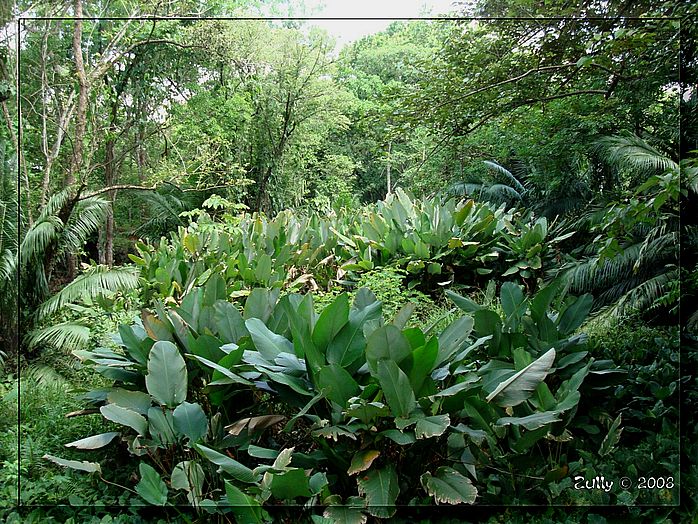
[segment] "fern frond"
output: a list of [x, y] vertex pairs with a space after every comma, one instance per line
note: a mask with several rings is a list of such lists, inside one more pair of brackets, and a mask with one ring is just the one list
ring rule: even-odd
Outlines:
[[95, 297], [106, 292], [122, 291], [136, 288], [139, 283], [139, 274], [137, 269], [130, 267], [118, 267], [108, 268], [104, 266], [95, 266], [88, 269], [41, 305], [37, 312], [37, 321], [53, 314], [69, 303], [74, 302], [85, 295]]

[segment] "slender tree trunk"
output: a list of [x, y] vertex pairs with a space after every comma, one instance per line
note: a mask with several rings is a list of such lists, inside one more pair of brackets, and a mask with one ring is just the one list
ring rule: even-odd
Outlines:
[[66, 173], [65, 182], [66, 186], [74, 184], [80, 171], [83, 166], [83, 152], [87, 118], [87, 111], [88, 93], [89, 87], [85, 70], [82, 49], [83, 14], [82, 5], [82, 0], [75, 0], [74, 3], [74, 32], [72, 44], [79, 90], [78, 91], [78, 98], [74, 140], [73, 143], [73, 152], [70, 170]]

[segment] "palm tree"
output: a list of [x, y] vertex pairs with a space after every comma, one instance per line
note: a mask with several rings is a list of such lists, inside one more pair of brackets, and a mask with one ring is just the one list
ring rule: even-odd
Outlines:
[[68, 188], [52, 196], [32, 226], [23, 234], [23, 213], [18, 201], [15, 180], [15, 159], [4, 142], [0, 141], [0, 338], [4, 352], [13, 356], [17, 350], [17, 324], [25, 335], [23, 341], [31, 351], [43, 344], [74, 348], [87, 342], [90, 333], [88, 327], [78, 322], [69, 322], [42, 327], [61, 309], [85, 296], [93, 298], [105, 293], [135, 288], [138, 284], [138, 271], [132, 267], [109, 268], [102, 266], [90, 266], [78, 277], [58, 291], [52, 289], [51, 282], [55, 267], [66, 255], [80, 252], [88, 238], [102, 224], [109, 204], [104, 200], [96, 197], [80, 199], [81, 189]]
[[644, 178], [645, 182], [638, 187], [633, 197], [623, 202], [610, 203], [601, 213], [588, 214], [585, 219], [593, 231], [600, 233], [593, 244], [595, 252], [563, 268], [563, 273], [573, 293], [594, 293], [596, 312], [610, 318], [622, 318], [632, 314], [639, 314], [662, 307], [675, 310], [678, 299], [679, 265], [679, 221], [678, 217], [679, 167], [674, 161], [636, 136], [611, 136], [598, 141], [599, 151], [605, 153], [605, 161], [615, 169], [629, 172], [636, 178]]

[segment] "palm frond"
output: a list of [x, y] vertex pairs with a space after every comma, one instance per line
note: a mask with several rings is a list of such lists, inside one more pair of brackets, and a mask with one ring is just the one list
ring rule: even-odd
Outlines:
[[59, 243], [58, 251], [62, 253], [74, 253], [80, 250], [93, 232], [99, 229], [105, 219], [109, 205], [108, 201], [96, 197], [87, 199], [79, 203], [71, 214], [65, 228], [63, 229]]
[[139, 274], [137, 269], [130, 267], [117, 267], [109, 268], [105, 266], [95, 266], [88, 269], [41, 305], [36, 314], [38, 320], [45, 318], [53, 314], [69, 303], [74, 302], [85, 295], [95, 297], [106, 292], [122, 291], [136, 288], [139, 283]]
[[645, 173], [655, 173], [678, 168], [677, 164], [667, 156], [663, 154], [635, 135], [616, 136], [602, 137], [597, 142], [597, 147], [609, 164], [622, 168], [633, 169]]
[[646, 280], [622, 296], [608, 311], [608, 315], [618, 318], [622, 318], [634, 313], [640, 312], [648, 309], [663, 295], [668, 291], [668, 287], [670, 283], [678, 279], [680, 271], [676, 268]]
[[62, 350], [67, 350], [78, 349], [85, 346], [89, 342], [90, 336], [90, 330], [87, 326], [74, 322], [64, 322], [44, 328], [32, 330], [26, 336], [25, 342], [30, 350], [42, 345], [49, 345]]
[[525, 187], [510, 171], [499, 164], [495, 162], [491, 161], [483, 161], [489, 168], [502, 175], [516, 188], [519, 193], [525, 192]]
[[41, 386], [59, 388], [66, 388], [70, 386], [70, 382], [50, 365], [40, 363], [36, 363], [29, 366], [24, 370], [22, 379], [33, 382], [35, 384]]
[[63, 227], [62, 221], [56, 215], [49, 215], [39, 219], [29, 230], [24, 237], [20, 246], [20, 259], [22, 268], [43, 259], [43, 255], [50, 244], [56, 241]]

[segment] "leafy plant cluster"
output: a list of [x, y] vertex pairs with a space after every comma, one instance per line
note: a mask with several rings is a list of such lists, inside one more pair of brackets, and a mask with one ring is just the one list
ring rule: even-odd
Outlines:
[[[575, 456], [573, 439], [595, 422], [580, 423], [577, 412], [583, 392], [607, 386], [613, 365], [589, 357], [585, 335], [575, 334], [591, 308], [591, 296], [567, 297], [556, 283], [528, 299], [520, 286], [510, 282], [501, 286], [501, 313], [449, 291], [449, 297], [463, 313], [438, 333], [406, 325], [415, 305], [409, 303], [390, 320], [383, 318], [381, 304], [367, 288], [358, 290], [352, 304], [344, 292], [318, 314], [313, 308], [313, 294], [280, 294], [280, 289], [253, 288], [241, 312], [230, 302], [222, 285], [194, 287], [179, 305], [166, 306], [161, 300], [134, 325], [122, 325], [115, 340], [120, 347], [74, 352], [86, 364], [114, 383], [86, 394], [87, 414], [96, 411], [121, 428], [68, 443], [68, 447], [86, 451], [122, 443], [139, 462], [132, 501], [157, 505], [188, 503], [204, 511], [232, 511], [240, 522], [268, 520], [264, 505], [291, 503], [324, 507], [324, 518], [338, 522], [391, 517], [397, 504], [498, 502], [504, 494], [516, 500], [545, 501], [553, 496], [561, 448]], [[45, 456], [59, 465], [103, 475], [101, 463]], [[608, 452], [617, 441], [607, 435], [601, 448]], [[492, 474], [506, 467], [507, 475]], [[547, 482], [532, 480], [544, 474]]]
[[464, 282], [487, 275], [502, 277], [516, 276], [534, 288], [545, 267], [555, 256], [554, 245], [571, 234], [554, 237], [545, 218], [533, 219], [502, 207], [495, 209], [485, 203], [436, 197], [416, 199], [399, 189], [385, 200], [352, 213], [323, 215], [315, 212], [305, 216], [286, 210], [272, 219], [256, 213], [214, 223], [204, 215], [156, 246], [137, 243], [138, 255], [128, 255], [141, 269], [141, 273], [148, 283], [146, 297], [171, 297], [179, 299], [195, 286], [205, 285], [213, 274], [223, 274], [227, 298], [245, 296], [255, 286], [296, 290], [329, 290], [333, 285], [355, 282], [367, 271], [391, 265], [408, 271], [410, 288], [421, 284], [427, 290], [431, 284], [447, 285], [456, 282]]

